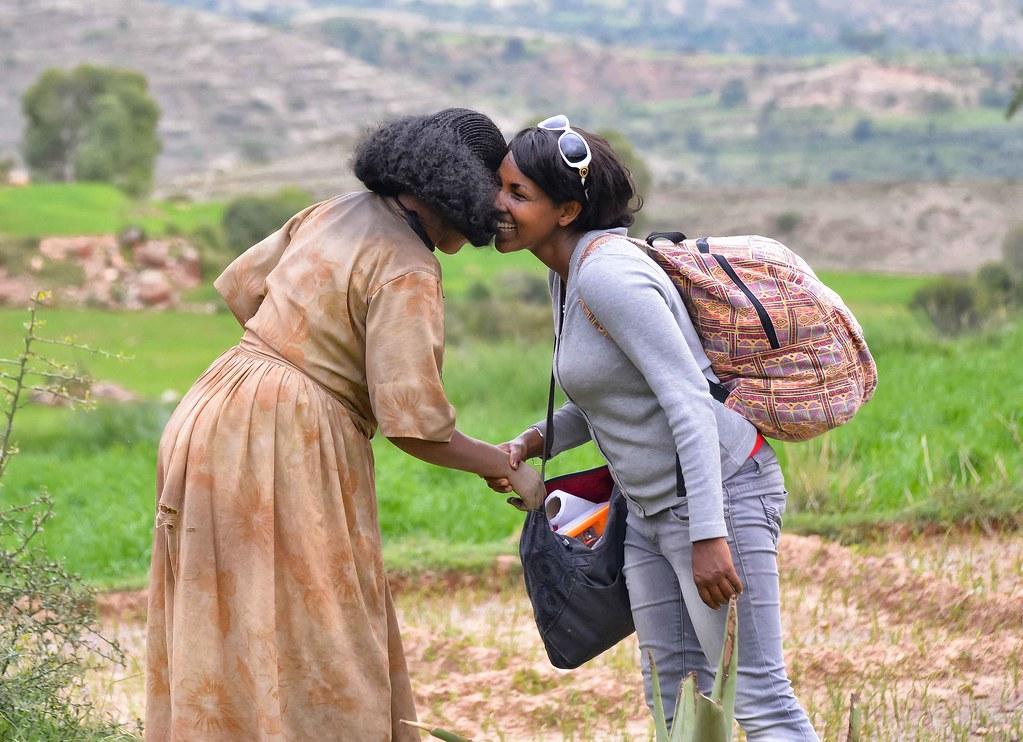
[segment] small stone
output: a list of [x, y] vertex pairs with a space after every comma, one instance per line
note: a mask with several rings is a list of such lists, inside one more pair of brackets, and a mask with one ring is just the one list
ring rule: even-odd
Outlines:
[[133, 250], [133, 256], [136, 266], [143, 268], [164, 268], [168, 266], [170, 259], [170, 251], [168, 243], [161, 241], [152, 240], [136, 245]]
[[145, 307], [170, 306], [175, 298], [173, 288], [167, 278], [161, 271], [153, 269], [143, 270], [137, 277], [134, 286], [136, 296], [140, 304]]

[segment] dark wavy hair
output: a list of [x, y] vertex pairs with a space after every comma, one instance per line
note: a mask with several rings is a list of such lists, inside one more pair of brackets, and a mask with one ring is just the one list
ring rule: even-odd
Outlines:
[[466, 109], [446, 109], [435, 114], [403, 117], [385, 124], [367, 134], [357, 146], [352, 163], [354, 174], [373, 192], [386, 196], [409, 193], [434, 208], [475, 246], [483, 246], [491, 241], [495, 232], [494, 202], [498, 187], [496, 171], [507, 150], [506, 142], [496, 125], [485, 115]]
[[573, 225], [582, 231], [632, 226], [636, 214], [642, 207], [642, 198], [638, 195], [629, 169], [605, 139], [573, 125], [572, 129], [585, 138], [592, 152], [585, 192], [577, 170], [565, 163], [560, 154], [557, 143], [560, 132], [531, 127], [520, 131], [509, 144], [509, 149], [520, 171], [537, 184], [552, 201], [559, 204], [574, 200], [582, 204], [582, 211]]

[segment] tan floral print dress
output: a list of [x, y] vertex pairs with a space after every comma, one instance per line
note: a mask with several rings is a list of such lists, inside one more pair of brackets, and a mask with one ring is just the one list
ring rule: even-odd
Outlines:
[[214, 284], [245, 329], [241, 341], [211, 364], [181, 401], [164, 431], [158, 452], [158, 499], [148, 608], [146, 740], [417, 740], [400, 718], [416, 719], [412, 692], [382, 560], [370, 438], [378, 428], [383, 435], [446, 442], [454, 432], [455, 416], [442, 388], [443, 312], [440, 265], [390, 200], [367, 192], [341, 196], [306, 209], [234, 261]]

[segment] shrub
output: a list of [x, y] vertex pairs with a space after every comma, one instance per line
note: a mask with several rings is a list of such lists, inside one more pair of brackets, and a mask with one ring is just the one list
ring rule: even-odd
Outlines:
[[684, 134], [685, 140], [688, 148], [695, 152], [700, 152], [707, 149], [707, 141], [704, 133], [702, 129], [695, 125], [687, 128]]
[[1004, 264], [995, 262], [983, 265], [977, 272], [975, 278], [977, 289], [982, 300], [982, 305], [989, 308], [1004, 308], [1012, 303], [1015, 285], [1013, 277]]
[[733, 108], [744, 105], [748, 102], [748, 93], [746, 84], [742, 79], [736, 78], [732, 78], [725, 83], [720, 92], [719, 97], [719, 103], [721, 107], [728, 108]]
[[208, 280], [219, 275], [235, 255], [226, 245], [222, 231], [219, 227], [211, 225], [202, 225], [190, 232], [189, 239], [199, 250], [200, 256], [202, 275]]
[[300, 189], [289, 188], [281, 190], [270, 196], [242, 196], [229, 203], [225, 210], [222, 220], [222, 225], [227, 245], [234, 254], [239, 254], [258, 242], [279, 228], [293, 215], [310, 204], [313, 200], [311, 195]]
[[923, 113], [933, 115], [947, 113], [953, 110], [957, 107], [957, 103], [953, 97], [945, 93], [935, 91], [926, 93], [921, 100], [920, 107]]
[[474, 300], [467, 298], [449, 298], [445, 303], [445, 331], [447, 342], [451, 345], [459, 345], [466, 342], [514, 340], [526, 343], [547, 342], [551, 339], [552, 325], [549, 297], [542, 305], [513, 299], [481, 298]]
[[874, 123], [872, 119], [868, 117], [863, 117], [856, 122], [852, 130], [852, 137], [855, 142], [864, 142], [870, 140], [874, 135]]
[[796, 212], [789, 211], [779, 214], [775, 219], [775, 226], [777, 231], [783, 234], [787, 234], [793, 231], [802, 221], [802, 216]]
[[1004, 110], [1011, 100], [1011, 94], [1008, 90], [992, 85], [981, 90], [979, 97], [979, 102], [982, 107], [1000, 109]]
[[545, 277], [536, 273], [516, 270], [502, 272], [497, 278], [503, 287], [503, 293], [511, 298], [524, 303], [548, 307], [551, 301], [548, 283]]
[[917, 290], [910, 303], [911, 308], [922, 310], [941, 333], [954, 336], [980, 326], [982, 318], [978, 293], [975, 282], [963, 277], [944, 277], [923, 286]]
[[528, 51], [522, 38], [518, 37], [511, 37], [505, 42], [501, 57], [504, 62], [516, 62], [521, 61], [528, 56]]
[[492, 296], [492, 292], [489, 285], [480, 281], [473, 281], [469, 286], [464, 297], [471, 302], [479, 302], [489, 300]]
[[607, 140], [616, 153], [629, 170], [638, 194], [643, 198], [649, 194], [653, 181], [652, 172], [640, 153], [636, 149], [624, 134], [616, 130], [609, 130], [605, 129], [597, 132], [599, 136]]
[[[52, 514], [52, 501], [43, 494], [24, 506], [9, 506], [0, 500], [0, 739], [74, 742], [101, 739], [131, 739], [115, 726], [98, 717], [82, 693], [85, 670], [99, 658], [120, 663], [124, 660], [119, 648], [96, 632], [93, 593], [61, 564], [46, 558], [35, 540]], [[15, 451], [11, 437], [15, 415], [30, 388], [44, 388], [73, 402], [81, 402], [80, 385], [86, 381], [75, 369], [41, 357], [34, 344], [55, 342], [38, 336], [38, 298], [33, 305], [18, 357], [3, 360], [11, 369], [0, 399], [0, 479]]]
[[1023, 225], [1018, 225], [1009, 231], [1003, 241], [1002, 248], [1003, 263], [1008, 272], [1018, 281], [1023, 282]]
[[54, 68], [47, 69], [23, 95], [22, 104], [26, 122], [24, 145], [25, 160], [37, 178], [62, 181], [79, 180], [110, 182], [134, 197], [147, 193], [152, 183], [156, 159], [161, 147], [157, 131], [160, 113], [158, 105], [149, 93], [147, 79], [137, 72], [115, 68], [82, 65], [70, 71]]

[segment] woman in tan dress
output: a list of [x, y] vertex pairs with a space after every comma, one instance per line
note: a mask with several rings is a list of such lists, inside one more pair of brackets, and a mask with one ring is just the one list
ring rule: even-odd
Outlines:
[[467, 239], [481, 245], [491, 239], [495, 172], [506, 150], [503, 136], [487, 117], [461, 108], [400, 120], [369, 134], [355, 154], [355, 173], [371, 190], [337, 197], [307, 208], [233, 262], [214, 284], [245, 330], [240, 343], [217, 359], [184, 397], [164, 431], [158, 457], [158, 503], [149, 593], [146, 740], [361, 740], [416, 739], [400, 719], [416, 719], [410, 683], [382, 561], [370, 438], [377, 429], [399, 447], [423, 460], [488, 476], [509, 476], [519, 496], [535, 504], [543, 494], [538, 475], [527, 467], [511, 472], [505, 452], [460, 434], [442, 386], [443, 314], [440, 267], [431, 250], [455, 253]]

